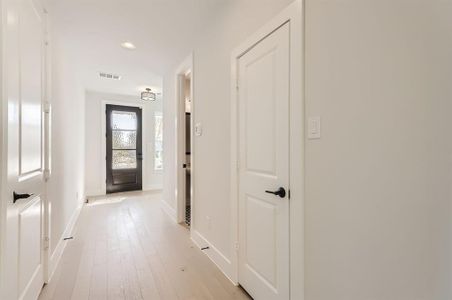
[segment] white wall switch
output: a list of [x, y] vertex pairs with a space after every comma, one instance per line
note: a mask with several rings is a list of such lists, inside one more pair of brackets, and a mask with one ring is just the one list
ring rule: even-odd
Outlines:
[[196, 137], [197, 136], [202, 136], [202, 124], [200, 123], [196, 123], [194, 127], [195, 127], [194, 129]]
[[320, 139], [321, 137], [321, 121], [320, 117], [309, 117], [308, 120], [307, 128], [308, 132], [308, 139]]

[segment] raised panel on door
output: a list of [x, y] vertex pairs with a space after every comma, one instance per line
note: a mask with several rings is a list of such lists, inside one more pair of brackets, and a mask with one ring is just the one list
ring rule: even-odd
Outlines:
[[19, 233], [18, 231], [19, 239], [19, 291], [25, 291], [28, 285], [37, 274], [41, 270], [42, 260], [41, 252], [42, 244], [42, 203], [40, 197], [36, 197], [31, 204], [19, 212]]
[[286, 24], [268, 36], [243, 55], [238, 61], [239, 91], [238, 95], [239, 109], [239, 158], [241, 168], [239, 174], [239, 282], [256, 300], [289, 299], [289, 201], [287, 195], [283, 197], [268, 193], [283, 188], [288, 191], [289, 187], [289, 55], [289, 24]]
[[43, 42], [42, 21], [41, 16], [34, 4], [31, 0], [23, 0], [22, 11], [20, 18], [20, 30], [19, 34], [20, 52], [20, 126], [20, 174], [21, 176], [40, 171], [42, 167], [42, 121], [43, 73]]

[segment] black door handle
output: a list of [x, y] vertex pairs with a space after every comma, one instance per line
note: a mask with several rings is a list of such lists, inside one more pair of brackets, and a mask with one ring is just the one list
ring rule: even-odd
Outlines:
[[23, 199], [29, 198], [34, 195], [32, 194], [19, 194], [14, 191], [13, 194], [13, 203], [16, 203], [18, 200]]
[[264, 192], [278, 196], [281, 198], [285, 198], [286, 194], [285, 188], [281, 187], [276, 191], [269, 191], [267, 190]]

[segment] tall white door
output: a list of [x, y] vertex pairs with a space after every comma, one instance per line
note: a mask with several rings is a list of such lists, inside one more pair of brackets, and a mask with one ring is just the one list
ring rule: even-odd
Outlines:
[[2, 196], [7, 203], [6, 221], [2, 239], [4, 247], [2, 273], [2, 287], [3, 299], [13, 300], [18, 299], [36, 299], [44, 283], [43, 270], [43, 165], [43, 104], [45, 78], [44, 73], [44, 28], [43, 9], [32, 0], [3, 0], [4, 15], [8, 19], [3, 24], [5, 29], [3, 39], [5, 47], [4, 60], [4, 73], [3, 80], [5, 91], [3, 95], [7, 101], [7, 138], [7, 187]]
[[290, 78], [289, 37], [289, 24], [285, 24], [261, 41], [240, 58], [238, 62], [239, 108], [239, 158], [240, 162], [239, 183], [239, 282], [255, 300], [289, 300], [289, 152], [289, 82]]

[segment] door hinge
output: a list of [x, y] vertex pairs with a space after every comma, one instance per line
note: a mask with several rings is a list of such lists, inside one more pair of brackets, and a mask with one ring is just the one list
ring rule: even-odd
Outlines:
[[44, 177], [45, 181], [48, 181], [50, 178], [50, 170], [46, 169], [44, 171]]
[[239, 249], [239, 243], [237, 242], [235, 242], [234, 245], [235, 250], [238, 251]]
[[49, 114], [50, 112], [51, 106], [50, 102], [46, 101], [44, 103], [44, 113]]
[[43, 248], [44, 250], [48, 250], [49, 248], [49, 237], [44, 237], [43, 240]]

